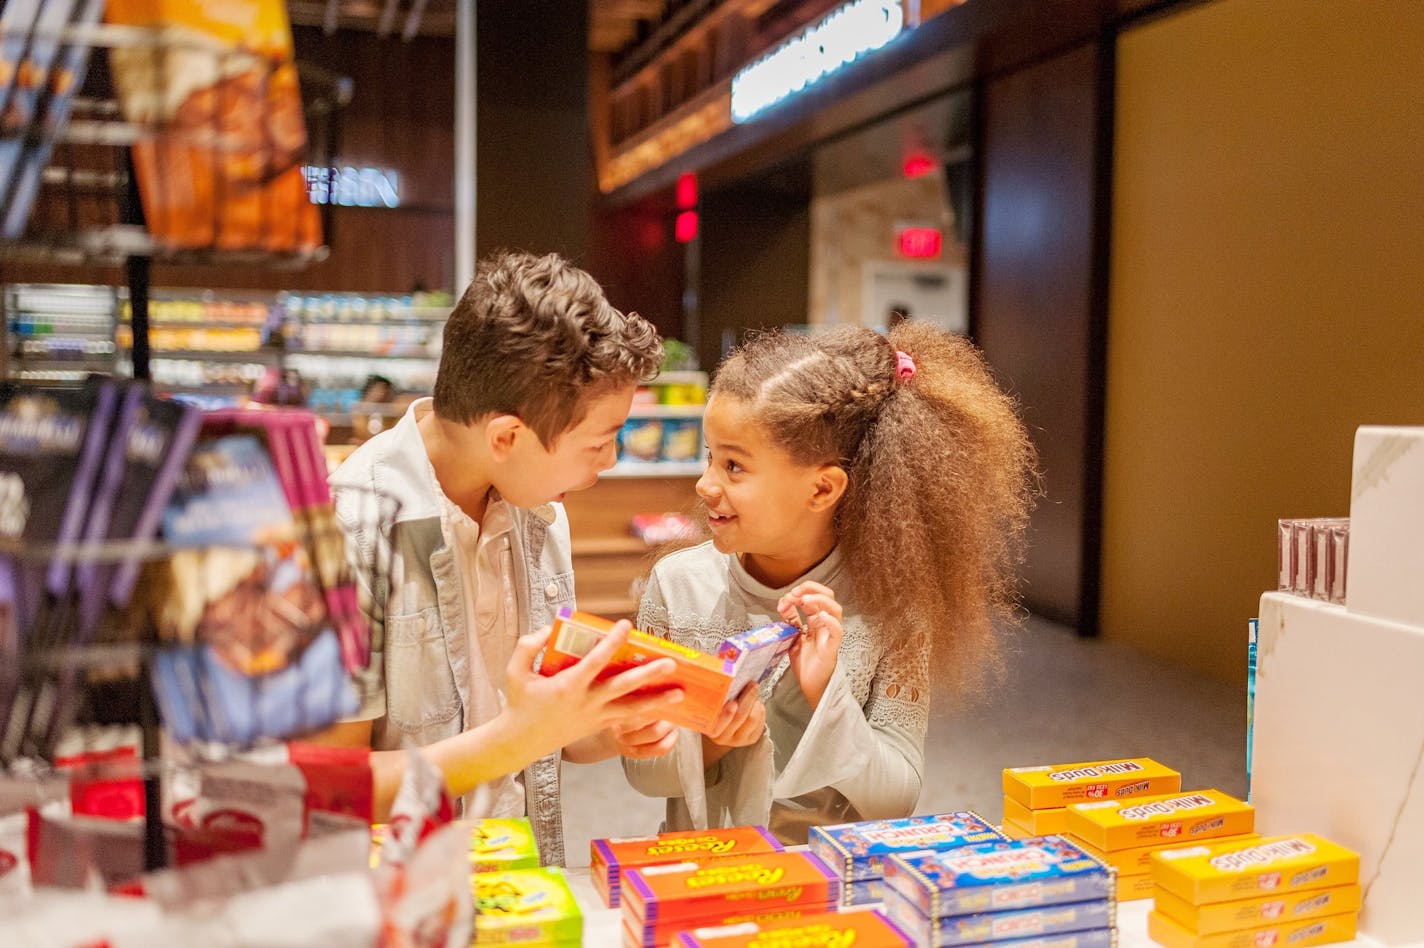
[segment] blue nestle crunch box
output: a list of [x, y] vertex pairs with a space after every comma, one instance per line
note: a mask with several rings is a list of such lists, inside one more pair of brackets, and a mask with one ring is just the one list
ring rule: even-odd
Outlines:
[[861, 822], [829, 826], [811, 827], [808, 847], [828, 865], [840, 872], [844, 881], [859, 881], [884, 877], [884, 862], [893, 854], [945, 849], [1005, 840], [1004, 836], [972, 810], [953, 813]]
[[927, 917], [936, 918], [1113, 898], [1115, 891], [1115, 871], [1061, 836], [1047, 836], [962, 847], [945, 851], [894, 855], [885, 864], [886, 884]]

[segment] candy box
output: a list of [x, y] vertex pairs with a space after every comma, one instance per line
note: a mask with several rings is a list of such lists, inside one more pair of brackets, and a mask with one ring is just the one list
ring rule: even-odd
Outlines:
[[630, 869], [672, 862], [701, 861], [705, 858], [782, 851], [783, 845], [763, 827], [735, 827], [721, 829], [680, 831], [640, 837], [596, 839], [591, 842], [591, 873], [595, 887], [610, 908], [619, 907], [622, 875]]
[[925, 852], [892, 856], [885, 865], [887, 887], [906, 899], [923, 915], [935, 918], [1112, 898], [1116, 872], [1061, 836], [1044, 836], [963, 847], [941, 852]]
[[[636, 629], [630, 632], [627, 641], [615, 654], [600, 676], [606, 677], [661, 658], [672, 658], [678, 666], [673, 678], [660, 688], [681, 687], [684, 692], [683, 700], [661, 712], [664, 719], [679, 726], [702, 731], [712, 726], [727, 700], [734, 666], [732, 662]], [[590, 652], [615, 623], [604, 618], [562, 607], [555, 620], [539, 671], [544, 675], [552, 675], [575, 664]]]
[[[1153, 853], [1204, 845], [1201, 840], [1181, 840], [1125, 849], [1105, 851], [1074, 837], [1073, 842], [1090, 855], [1117, 869], [1120, 877], [1147, 874], [1151, 873], [1151, 857]], [[1259, 835], [1253, 832], [1220, 838], [1211, 842], [1245, 843], [1261, 839]]]
[[1110, 929], [1116, 924], [1116, 905], [1110, 898], [1025, 909], [936, 918], [923, 916], [913, 904], [891, 891], [887, 897], [886, 908], [892, 920], [920, 945], [944, 948], [1011, 941], [1099, 929]]
[[1152, 877], [1150, 873], [1140, 873], [1129, 875], [1118, 874], [1116, 888], [1116, 898], [1118, 902], [1137, 901], [1152, 898], [1156, 890]]
[[1039, 834], [1011, 819], [1005, 818], [1001, 826], [1001, 831], [1006, 838], [1013, 840], [1021, 840], [1043, 835], [1061, 835], [1059, 834]]
[[812, 854], [803, 852], [773, 852], [720, 858], [703, 863], [687, 862], [658, 865], [626, 871], [623, 883], [624, 925], [645, 942], [669, 941], [677, 929], [747, 920], [759, 914], [787, 911], [823, 911], [840, 901], [841, 883], [832, 870]]
[[472, 877], [476, 908], [474, 944], [577, 944], [582, 940], [583, 916], [560, 868], [538, 868], [479, 873]]
[[1031, 835], [1048, 835], [1065, 833], [1068, 828], [1066, 807], [1056, 807], [1034, 810], [1027, 807], [1007, 795], [1004, 799], [1004, 819], [1010, 820], [1031, 831]]
[[1313, 889], [1197, 906], [1158, 887], [1155, 891], [1155, 910], [1180, 925], [1200, 935], [1212, 934], [1359, 911], [1362, 903], [1362, 889], [1358, 883], [1322, 889]]
[[1173, 894], [1195, 905], [1243, 899], [1259, 895], [1346, 885], [1359, 881], [1359, 855], [1314, 834], [1305, 834], [1269, 837], [1251, 843], [1204, 846], [1158, 853], [1151, 857], [1154, 883]]
[[1001, 840], [1005, 837], [976, 813], [969, 811], [953, 813], [812, 827], [809, 834], [809, 848], [827, 864], [838, 870], [845, 881], [856, 881], [884, 877], [884, 861], [891, 854], [944, 849]]
[[1354, 912], [1300, 921], [1283, 922], [1250, 929], [1206, 935], [1194, 932], [1178, 924], [1158, 911], [1147, 914], [1148, 937], [1167, 948], [1266, 948], [1270, 946], [1286, 946], [1296, 948], [1353, 940], [1357, 933], [1358, 913]]
[[1210, 839], [1250, 832], [1254, 830], [1254, 808], [1249, 804], [1214, 789], [1182, 794], [1170, 794], [1125, 801], [1109, 800], [1075, 804], [1069, 807], [1069, 834], [1104, 851], [1146, 846], [1157, 842], [1191, 839]]
[[1072, 764], [1057, 764], [1033, 767], [1008, 768], [1003, 771], [1002, 782], [1004, 795], [1033, 810], [1049, 809], [1087, 800], [1115, 799], [1177, 792], [1181, 786], [1179, 773], [1148, 758], [1133, 758]]
[[857, 948], [912, 948], [916, 944], [879, 911], [820, 912], [796, 919], [761, 923], [749, 922], [725, 926], [700, 928], [680, 933], [674, 943], [681, 948], [810, 948], [841, 948], [853, 945]]
[[763, 681], [789, 651], [801, 632], [796, 626], [783, 622], [776, 622], [733, 635], [724, 640], [718, 649], [718, 656], [734, 663], [733, 681], [728, 692], [729, 697], [737, 697], [747, 683]]
[[883, 878], [876, 878], [847, 882], [843, 885], [842, 894], [842, 904], [846, 906], [862, 906], [884, 902], [885, 897], [885, 886]]
[[[468, 831], [471, 872], [478, 873], [514, 869], [538, 868], [540, 864], [537, 845], [528, 818], [487, 818], [476, 820], [459, 820], [454, 822]], [[387, 824], [376, 824], [371, 827], [372, 837], [371, 863], [374, 868], [379, 863], [379, 854], [389, 832]]]

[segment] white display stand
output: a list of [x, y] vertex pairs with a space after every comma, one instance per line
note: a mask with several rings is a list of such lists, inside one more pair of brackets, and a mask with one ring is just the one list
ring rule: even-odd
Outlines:
[[1257, 807], [1257, 829], [1264, 834], [1315, 832], [1360, 852], [1364, 897], [1360, 931], [1386, 945], [1424, 945], [1424, 623], [1424, 568], [1405, 576], [1399, 564], [1424, 564], [1424, 428], [1365, 428], [1357, 433], [1353, 472], [1347, 607], [1279, 593], [1268, 593], [1261, 599], [1252, 748], [1251, 800]]

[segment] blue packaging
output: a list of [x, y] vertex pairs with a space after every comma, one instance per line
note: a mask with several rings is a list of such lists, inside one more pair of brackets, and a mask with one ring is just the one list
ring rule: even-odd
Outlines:
[[1001, 945], [1022, 943], [1026, 939], [1036, 940], [1041, 938], [1111, 929], [1116, 925], [1116, 905], [1112, 898], [1024, 909], [940, 918], [926, 917], [896, 892], [890, 889], [885, 898], [885, 910], [896, 924], [914, 939], [917, 945], [947, 948], [987, 944]]
[[808, 848], [826, 863], [839, 871], [846, 881], [857, 881], [882, 878], [885, 874], [884, 865], [889, 856], [899, 853], [907, 854], [1001, 841], [1007, 838], [976, 813], [968, 810], [953, 813], [863, 822], [811, 828]]

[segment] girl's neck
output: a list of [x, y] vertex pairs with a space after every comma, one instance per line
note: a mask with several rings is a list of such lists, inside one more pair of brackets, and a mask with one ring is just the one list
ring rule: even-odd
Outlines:
[[771, 588], [779, 588], [789, 585], [809, 572], [826, 559], [835, 547], [836, 539], [834, 532], [827, 527], [803, 545], [774, 554], [746, 553], [738, 555], [743, 567], [755, 580]]

